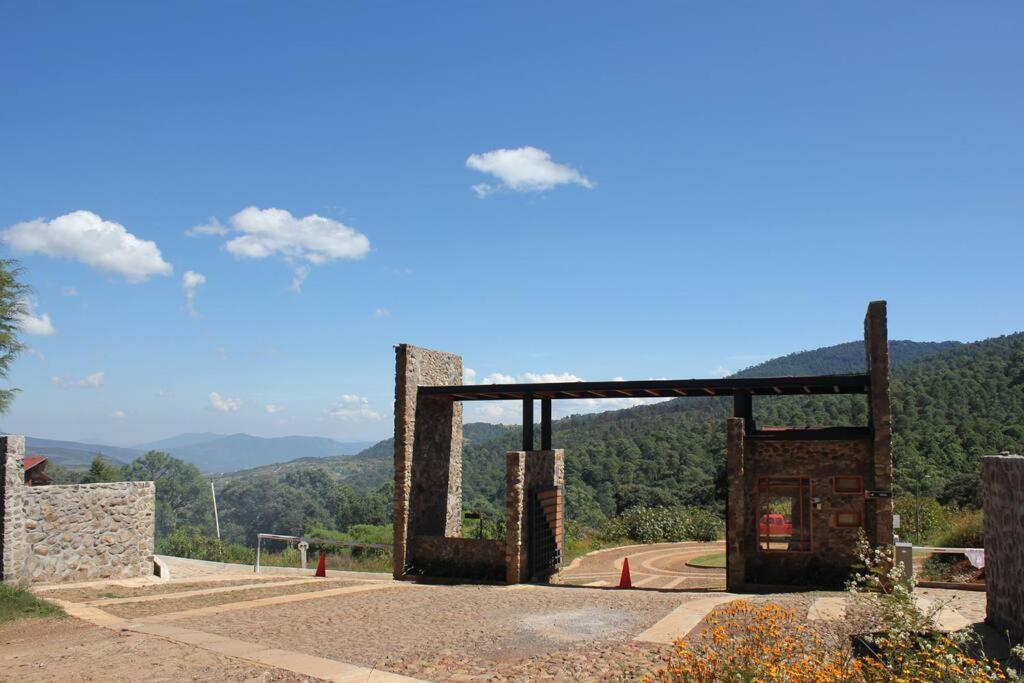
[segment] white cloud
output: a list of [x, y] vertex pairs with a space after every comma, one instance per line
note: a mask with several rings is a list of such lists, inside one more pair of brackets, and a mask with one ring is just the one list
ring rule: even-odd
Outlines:
[[376, 308], [373, 313], [373, 317], [377, 319], [385, 318], [391, 316], [391, 311], [386, 308]]
[[206, 283], [206, 277], [202, 274], [189, 270], [184, 273], [183, 278], [183, 287], [186, 297], [186, 308], [189, 315], [194, 318], [199, 316], [194, 306], [194, 301], [198, 288]]
[[296, 293], [301, 293], [301, 289], [303, 284], [310, 272], [310, 267], [305, 265], [302, 265], [295, 267], [292, 281], [289, 286], [289, 290]]
[[122, 419], [126, 417], [126, 413], [122, 410], [118, 409], [113, 412], [111, 416], [116, 419]]
[[61, 295], [69, 297], [75, 297], [79, 296], [79, 292], [75, 287], [71, 286], [66, 286], [61, 288]]
[[575, 184], [589, 189], [595, 187], [594, 183], [572, 167], [554, 162], [548, 152], [531, 146], [512, 149], [498, 149], [480, 154], [471, 154], [466, 161], [466, 167], [493, 176], [501, 182], [494, 185], [483, 183], [471, 186], [478, 196], [483, 197], [498, 191], [507, 190], [518, 192], [538, 192], [550, 190], [559, 185], [568, 184]]
[[23, 299], [21, 302], [21, 310], [14, 315], [15, 323], [21, 331], [29, 335], [38, 336], [50, 336], [56, 333], [56, 329], [51, 320], [49, 314], [37, 314], [35, 308], [35, 302], [30, 299]]
[[90, 374], [82, 379], [76, 380], [65, 376], [55, 375], [50, 377], [50, 384], [54, 386], [68, 388], [83, 388], [92, 389], [102, 387], [105, 383], [105, 372], [101, 371]]
[[74, 259], [99, 270], [120, 275], [130, 282], [142, 282], [155, 275], [166, 276], [171, 274], [173, 267], [163, 259], [155, 242], [140, 239], [126, 230], [124, 226], [116, 222], [103, 220], [100, 216], [88, 211], [76, 211], [48, 221], [41, 219], [18, 223], [3, 231], [2, 237], [15, 251], [44, 254], [49, 256]]
[[274, 404], [265, 404], [265, 412], [269, 414], [276, 414], [285, 411], [285, 407], [280, 405]]
[[724, 378], [734, 374], [734, 370], [724, 367], [726, 366], [719, 366], [711, 371], [711, 378]]
[[242, 401], [238, 398], [223, 397], [217, 392], [211, 392], [209, 396], [210, 405], [216, 410], [220, 412], [236, 412], [242, 407]]
[[[642, 405], [667, 401], [671, 398], [641, 398], [621, 397], [602, 399], [594, 398], [564, 399], [553, 401], [553, 413], [556, 418], [573, 414], [592, 413], [624, 409]], [[466, 419], [500, 423], [521, 423], [522, 411], [521, 401], [489, 401], [487, 402], [473, 402], [466, 405]], [[569, 372], [549, 373], [526, 372], [516, 376], [499, 373], [491, 373], [483, 378], [479, 384], [520, 384], [562, 382], [581, 382], [585, 379]], [[611, 381], [624, 381], [623, 377], [616, 377]], [[472, 384], [471, 378], [464, 383]]]
[[464, 368], [463, 375], [463, 384], [473, 384], [477, 373], [474, 369], [466, 367], [468, 368]]
[[208, 223], [196, 226], [185, 231], [185, 234], [189, 236], [212, 235], [224, 235], [229, 231], [225, 226], [221, 225], [215, 217], [211, 217]]
[[359, 395], [349, 394], [343, 394], [338, 401], [326, 410], [326, 414], [331, 418], [342, 421], [363, 420], [377, 420], [381, 418], [380, 414], [370, 408], [368, 399]]
[[28, 347], [25, 352], [42, 362], [45, 362], [46, 358], [43, 352], [36, 348], [32, 347]]

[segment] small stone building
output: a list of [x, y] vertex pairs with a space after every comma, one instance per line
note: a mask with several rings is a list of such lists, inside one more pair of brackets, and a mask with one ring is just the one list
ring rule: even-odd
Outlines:
[[[551, 447], [551, 400], [578, 398], [733, 396], [734, 414], [727, 426], [728, 509], [727, 514], [727, 583], [730, 591], [744, 591], [771, 584], [840, 586], [854, 563], [857, 531], [863, 528], [872, 544], [892, 543], [892, 507], [891, 420], [886, 302], [871, 302], [863, 325], [868, 372], [833, 376], [615, 382], [583, 382], [462, 386], [462, 359], [456, 355], [403, 344], [396, 347], [394, 558], [394, 577], [428, 576], [499, 579], [512, 582], [545, 580], [560, 567], [563, 543], [564, 453]], [[461, 538], [462, 508], [462, 402], [469, 400], [523, 400], [523, 449], [506, 455], [506, 541]], [[760, 427], [754, 422], [753, 401], [755, 396], [860, 394], [868, 401], [869, 425], [858, 427], [799, 429]], [[541, 445], [534, 448], [534, 401], [541, 401]]]

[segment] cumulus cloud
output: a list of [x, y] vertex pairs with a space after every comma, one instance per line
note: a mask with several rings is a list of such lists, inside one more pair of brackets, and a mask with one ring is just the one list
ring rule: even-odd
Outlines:
[[298, 292], [309, 273], [309, 265], [320, 265], [339, 260], [359, 260], [369, 253], [370, 243], [365, 235], [336, 220], [313, 214], [303, 217], [296, 217], [286, 210], [274, 208], [262, 209], [250, 206], [233, 215], [225, 227], [214, 219], [206, 224], [192, 228], [187, 233], [191, 235], [232, 235], [225, 243], [226, 250], [237, 258], [262, 259], [275, 256], [283, 258], [294, 267], [295, 273], [290, 289]]
[[388, 317], [392, 316], [390, 310], [386, 308], [375, 308], [373, 315], [374, 318], [379, 319]]
[[242, 407], [242, 401], [238, 398], [223, 397], [217, 392], [211, 392], [209, 396], [210, 405], [218, 412], [236, 412]]
[[66, 388], [77, 388], [94, 389], [102, 387], [105, 383], [105, 372], [99, 371], [77, 380], [64, 376], [56, 375], [50, 377], [50, 383], [54, 386]]
[[572, 167], [554, 162], [548, 152], [530, 146], [513, 149], [498, 149], [483, 153], [470, 155], [466, 161], [466, 167], [492, 176], [500, 182], [495, 184], [481, 183], [471, 187], [479, 197], [484, 197], [495, 192], [505, 190], [519, 192], [540, 192], [550, 190], [560, 185], [574, 184], [590, 189], [596, 185]]
[[719, 366], [711, 371], [711, 377], [716, 378], [724, 378], [734, 374], [734, 371], [724, 366]]
[[206, 277], [202, 274], [190, 270], [185, 272], [182, 283], [186, 298], [186, 309], [189, 315], [194, 318], [199, 316], [194, 306], [194, 301], [198, 288], [206, 283]]
[[280, 405], [274, 404], [265, 404], [265, 412], [269, 414], [276, 414], [284, 411], [285, 407]]
[[166, 276], [172, 274], [172, 266], [162, 258], [160, 251], [154, 242], [140, 239], [128, 231], [121, 224], [103, 219], [95, 213], [80, 210], [47, 221], [41, 218], [16, 224], [1, 233], [2, 237], [15, 251], [44, 254], [52, 257], [73, 259], [99, 270], [123, 276], [128, 282], [142, 282], [155, 275]]
[[26, 334], [36, 336], [50, 336], [56, 333], [56, 329], [51, 320], [49, 314], [40, 314], [35, 311], [36, 302], [30, 299], [22, 299], [20, 309], [14, 316], [14, 320], [19, 329]]
[[338, 401], [326, 410], [328, 417], [341, 421], [368, 420], [377, 420], [381, 418], [380, 414], [370, 408], [368, 399], [359, 395], [349, 394], [343, 394]]
[[463, 384], [473, 384], [477, 373], [474, 369], [466, 367], [463, 371]]

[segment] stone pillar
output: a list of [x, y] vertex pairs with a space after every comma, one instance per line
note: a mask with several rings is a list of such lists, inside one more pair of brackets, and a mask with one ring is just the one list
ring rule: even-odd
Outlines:
[[394, 469], [395, 481], [393, 519], [394, 537], [394, 576], [399, 579], [405, 575], [407, 551], [411, 537], [417, 534], [452, 537], [460, 535], [462, 512], [461, 466], [462, 450], [462, 403], [418, 396], [417, 386], [448, 385], [461, 385], [463, 368], [461, 356], [402, 344], [396, 347], [396, 365]]
[[744, 454], [745, 444], [745, 422], [743, 418], [728, 418], [727, 423], [727, 477], [728, 483], [726, 528], [727, 578], [727, 590], [731, 592], [740, 592], [744, 590], [746, 579], [746, 549], [745, 545], [747, 516], [746, 511], [746, 501], [747, 497]]
[[19, 583], [28, 579], [25, 575], [28, 549], [25, 522], [24, 443], [24, 436], [0, 436], [0, 455], [3, 467], [3, 477], [0, 483], [0, 505], [2, 509], [0, 513], [0, 548], [2, 548], [2, 565], [0, 565], [0, 579], [6, 583]]
[[1024, 529], [1024, 457], [1015, 456], [989, 456], [982, 458], [985, 562], [987, 608], [986, 621], [1003, 635], [1009, 632], [1011, 642], [1021, 642], [1024, 638]]
[[[865, 319], [865, 342], [868, 372], [870, 377], [869, 414], [873, 435], [874, 479], [872, 489], [882, 491], [892, 491], [893, 485], [892, 450], [892, 417], [890, 395], [890, 366], [887, 327], [887, 305], [885, 301], [874, 301], [869, 304]], [[868, 501], [868, 532], [874, 544], [893, 544], [893, 532], [892, 523], [893, 507], [891, 499], [877, 498]]]
[[529, 545], [529, 528], [528, 521], [529, 497], [535, 489], [556, 486], [564, 489], [564, 449], [540, 451], [518, 451], [506, 453], [506, 582], [518, 583], [530, 580], [528, 551]]

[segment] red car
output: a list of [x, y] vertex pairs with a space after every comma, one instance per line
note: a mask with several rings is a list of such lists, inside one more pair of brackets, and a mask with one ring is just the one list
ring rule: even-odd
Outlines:
[[783, 514], [773, 513], [762, 515], [759, 526], [759, 536], [790, 536], [794, 530], [791, 522], [787, 520]]

